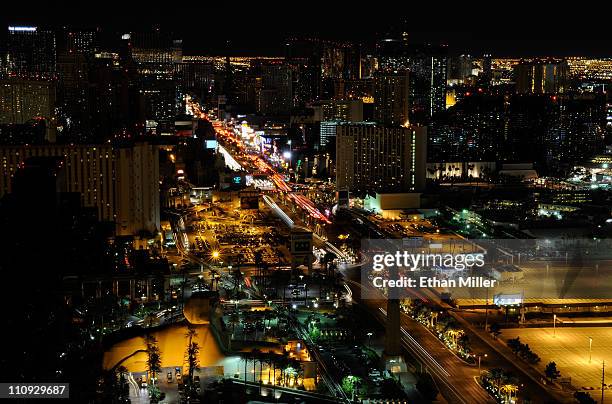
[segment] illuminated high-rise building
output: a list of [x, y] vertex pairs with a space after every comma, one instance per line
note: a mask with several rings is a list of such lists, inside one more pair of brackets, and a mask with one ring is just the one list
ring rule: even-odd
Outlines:
[[350, 122], [358, 122], [363, 121], [363, 102], [360, 100], [322, 100], [312, 104], [312, 107], [315, 108], [315, 120], [322, 121], [329, 121], [336, 120]]
[[17, 78], [10, 78], [5, 80], [0, 80], [0, 124], [24, 124], [34, 120], [41, 120], [46, 122], [46, 133], [45, 138], [51, 141], [55, 141], [55, 125], [56, 87], [54, 81], [40, 80], [29, 80]]
[[434, 114], [445, 110], [446, 104], [447, 60], [447, 51], [445, 46], [434, 46], [427, 44], [422, 45], [409, 43], [407, 35], [403, 33], [400, 39], [392, 37], [383, 39], [377, 44], [378, 62], [378, 70], [380, 74], [396, 74], [403, 71], [409, 71], [409, 122], [420, 124], [428, 123]]
[[437, 47], [427, 45], [412, 48], [410, 52], [410, 119], [412, 123], [423, 124], [429, 122], [434, 115], [446, 109], [447, 60], [446, 53], [446, 48], [441, 46]]
[[473, 59], [471, 55], [460, 55], [455, 57], [449, 58], [449, 61], [447, 75], [447, 82], [454, 84], [460, 84], [465, 82], [467, 78], [473, 74]]
[[404, 125], [408, 123], [409, 119], [409, 75], [407, 71], [396, 73], [380, 73], [374, 76], [374, 88], [373, 92], [375, 104], [374, 113], [374, 118], [378, 123], [386, 125]]
[[65, 178], [61, 191], [79, 193], [82, 205], [96, 209], [99, 220], [115, 222], [117, 235], [134, 235], [143, 231], [154, 233], [160, 228], [159, 167], [159, 154], [157, 146], [146, 142], [136, 142], [116, 147], [108, 143], [97, 145], [66, 145], [54, 144], [30, 146], [26, 145], [4, 146], [0, 147], [0, 197], [12, 192], [13, 178], [18, 169], [25, 160], [31, 157], [57, 157], [62, 159], [65, 167]]
[[263, 114], [274, 115], [285, 115], [290, 113], [292, 105], [292, 80], [291, 69], [283, 63], [266, 63], [261, 66], [261, 88], [259, 93], [257, 110]]
[[182, 100], [182, 90], [176, 77], [176, 65], [182, 63], [182, 41], [173, 38], [171, 34], [156, 29], [149, 32], [142, 32], [122, 35], [123, 40], [127, 42], [131, 57], [137, 68], [140, 89], [143, 95], [145, 106], [145, 117], [148, 129], [157, 130], [159, 124], [167, 124], [172, 121], [176, 115]]
[[204, 101], [209, 101], [214, 93], [215, 75], [215, 70], [212, 62], [203, 58], [184, 56], [180, 64], [175, 65], [178, 74], [178, 78], [181, 82], [182, 87], [189, 93], [194, 94]]
[[45, 79], [54, 77], [56, 70], [56, 39], [53, 31], [46, 30], [33, 26], [8, 26], [6, 65], [9, 76], [19, 76], [24, 78]]
[[420, 127], [384, 126], [371, 123], [341, 123], [336, 126], [336, 158], [337, 162], [336, 173], [337, 189], [360, 193], [373, 192], [415, 192], [423, 189], [425, 185], [425, 176], [427, 137], [427, 127]]
[[125, 147], [119, 147], [115, 149], [116, 163], [116, 212], [115, 221], [118, 234], [137, 234], [144, 231], [154, 234], [160, 229], [160, 205], [159, 182], [160, 178], [159, 165], [159, 150], [157, 145], [142, 142], [129, 145]]
[[49, 119], [53, 119], [54, 115], [55, 101], [55, 86], [53, 82], [47, 81], [12, 79], [0, 80], [0, 124], [21, 124], [36, 118]]
[[568, 72], [569, 68], [567, 62], [563, 60], [559, 61], [550, 60], [544, 61], [538, 60], [536, 61], [524, 61], [514, 66], [514, 71], [516, 86], [516, 92], [519, 94], [554, 94], [566, 92]]
[[90, 54], [97, 50], [97, 33], [93, 31], [69, 31], [65, 33], [65, 51], [70, 54]]
[[[67, 137], [75, 135], [74, 140], [85, 141], [84, 134], [90, 132], [92, 115], [91, 117], [89, 98], [90, 92], [89, 74], [90, 64], [90, 60], [85, 53], [63, 51], [58, 54], [58, 87], [59, 123], [62, 127], [63, 134]], [[82, 136], [76, 136], [77, 133]]]
[[336, 135], [336, 126], [343, 122], [359, 122], [363, 121], [363, 102], [360, 100], [324, 100], [311, 105], [314, 109], [314, 120], [320, 123], [319, 127], [320, 131], [319, 144], [322, 147], [327, 145]]

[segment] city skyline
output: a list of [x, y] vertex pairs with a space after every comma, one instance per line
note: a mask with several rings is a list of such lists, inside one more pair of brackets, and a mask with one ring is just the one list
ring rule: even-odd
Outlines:
[[198, 12], [192, 4], [179, 4], [160, 17], [134, 3], [93, 13], [56, 6], [0, 18], [0, 304], [4, 308], [7, 342], [0, 347], [0, 398], [62, 398], [78, 404], [325, 403], [394, 402], [468, 404], [612, 404], [607, 366], [612, 362], [612, 252], [612, 34], [564, 28], [567, 21], [550, 31], [543, 23], [523, 31], [534, 11], [522, 8], [525, 20], [478, 19], [476, 3], [455, 16], [445, 7], [429, 14], [383, 4], [347, 7], [306, 4], [246, 8], [219, 3]]
[[[93, 16], [80, 9], [78, 5], [55, 15], [55, 10], [42, 11], [46, 6], [39, 7], [40, 11], [33, 14], [29, 11], [6, 13], [0, 21], [5, 25], [40, 25], [58, 29], [65, 25], [84, 30], [101, 28], [111, 34], [134, 31], [145, 31], [151, 27], [158, 26], [184, 40], [187, 53], [195, 55], [244, 55], [283, 56], [283, 42], [289, 38], [309, 38], [314, 32], [319, 37], [329, 40], [354, 41], [368, 44], [387, 37], [399, 37], [402, 32], [408, 32], [410, 39], [418, 43], [425, 42], [448, 45], [452, 54], [471, 54], [478, 56], [489, 54], [499, 57], [569, 56], [612, 57], [611, 34], [600, 25], [575, 22], [580, 29], [560, 31], [552, 20], [546, 24], [511, 29], [511, 14], [500, 27], [491, 20], [474, 15], [466, 18], [478, 21], [473, 24], [455, 24], [462, 29], [454, 30], [433, 30], [423, 19], [388, 15], [379, 10], [371, 10], [372, 14], [365, 14], [358, 11], [345, 9], [339, 4], [331, 7], [328, 15], [320, 15], [314, 10], [306, 10], [288, 21], [273, 12], [256, 8], [230, 16], [230, 23], [212, 18], [190, 16], [179, 11], [169, 11], [165, 18], [155, 13], [144, 10], [140, 11], [141, 18], [135, 19], [128, 13], [105, 17], [105, 10], [101, 16]], [[335, 16], [343, 14], [357, 29], [345, 29]], [[439, 16], [440, 22], [447, 26], [453, 26], [451, 16]], [[223, 6], [211, 5], [210, 12], [224, 13]], [[457, 17], [467, 15], [467, 11], [458, 11]], [[195, 38], [200, 36], [207, 37], [206, 42]], [[343, 10], [334, 12], [334, 6]], [[539, 15], [536, 8], [533, 15]]]

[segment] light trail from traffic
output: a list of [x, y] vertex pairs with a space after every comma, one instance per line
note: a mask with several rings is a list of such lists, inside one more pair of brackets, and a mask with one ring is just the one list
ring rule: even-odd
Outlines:
[[[254, 166], [260, 171], [268, 175], [279, 191], [285, 193], [285, 198], [294, 203], [312, 217], [326, 224], [331, 224], [331, 222], [315, 205], [312, 201], [303, 195], [296, 193], [293, 189], [273, 167], [260, 156], [251, 154], [249, 156]], [[239, 149], [242, 153], [247, 154], [246, 147], [243, 142], [226, 129], [219, 125], [213, 125], [219, 139], [232, 144]], [[219, 150], [223, 153], [230, 153], [220, 145]], [[231, 160], [226, 158], [226, 162]], [[232, 158], [233, 162], [237, 160]], [[236, 162], [237, 166], [241, 164]]]
[[225, 163], [226, 166], [235, 171], [240, 171], [243, 169], [241, 165], [237, 162], [223, 146], [219, 145], [218, 148], [219, 152], [223, 155]]

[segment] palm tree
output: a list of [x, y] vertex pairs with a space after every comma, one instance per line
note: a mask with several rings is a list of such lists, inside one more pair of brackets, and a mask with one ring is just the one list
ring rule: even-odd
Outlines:
[[234, 335], [236, 325], [240, 323], [240, 317], [238, 313], [239, 312], [232, 312], [232, 314], [230, 316], [230, 322], [232, 326], [232, 337], [233, 339]]
[[238, 293], [239, 286], [241, 281], [242, 281], [243, 276], [241, 270], [240, 272], [239, 266], [232, 271], [233, 287], [233, 294], [235, 298], [239, 298]]
[[326, 275], [329, 276], [330, 276], [329, 269], [329, 265], [336, 257], [336, 255], [330, 252], [326, 252], [323, 258], [323, 262], [325, 270]]
[[512, 395], [517, 393], [519, 387], [513, 384], [504, 384], [499, 389], [501, 393], [505, 395], [505, 402], [510, 403], [511, 401]]
[[460, 329], [450, 328], [446, 331], [446, 334], [451, 337], [453, 347], [457, 349], [458, 339], [458, 338], [462, 336], [464, 332], [464, 331]]
[[258, 360], [260, 360], [261, 355], [261, 351], [257, 348], [255, 348], [251, 351], [253, 366], [253, 381], [255, 384], [256, 380], [256, 364]]
[[145, 339], [146, 344], [147, 360], [147, 369], [153, 380], [153, 384], [155, 380], [157, 372], [161, 371], [161, 356], [159, 348], [157, 344], [157, 340], [150, 334], [146, 334]]
[[270, 351], [268, 351], [266, 356], [268, 367], [268, 383], [270, 383], [272, 381], [270, 371], [272, 369], [274, 361], [274, 353], [271, 349]]
[[244, 383], [246, 387], [247, 377], [247, 367], [248, 361], [250, 357], [251, 352], [243, 352], [242, 357], [243, 355], [244, 363]]
[[283, 351], [283, 352], [282, 356], [278, 357], [278, 366], [281, 370], [281, 380], [280, 385], [285, 386], [286, 384], [286, 377], [285, 370], [288, 365], [289, 367], [289, 355], [287, 351]]
[[261, 250], [256, 250], [254, 253], [254, 261], [256, 268], [256, 272], [258, 277], [261, 278], [261, 266], [263, 261], [262, 258], [262, 254]]
[[194, 326], [188, 323], [188, 330], [186, 334], [186, 338], [188, 338], [188, 344], [186, 352], [187, 359], [188, 365], [188, 379], [190, 383], [193, 379], [194, 370], [195, 371], [199, 369], [199, 362], [198, 357], [199, 351], [199, 347], [197, 342], [193, 342], [193, 338], [197, 336], [197, 333]]
[[263, 352], [260, 352], [258, 356], [260, 366], [259, 377], [259, 393], [261, 397], [262, 380], [263, 372], [262, 366], [265, 361], [266, 357], [266, 354]]
[[119, 367], [110, 369], [103, 372], [102, 376], [103, 378], [103, 399], [107, 401], [111, 401], [118, 398], [119, 399], [129, 397], [129, 387], [124, 374], [127, 373], [127, 369], [121, 365]]
[[119, 397], [129, 397], [129, 386], [126, 377], [127, 372], [128, 374], [128, 369], [124, 366], [120, 365], [115, 371], [116, 373], [119, 377], [119, 387], [118, 385], [119, 393]]
[[505, 374], [503, 370], [499, 368], [494, 368], [489, 371], [490, 378], [494, 381], [493, 382], [497, 389], [499, 389], [502, 381], [505, 377]]
[[297, 382], [300, 375], [301, 373], [302, 375], [302, 368], [301, 363], [299, 360], [295, 359], [293, 360], [292, 361], [292, 368], [295, 370], [293, 374], [294, 382], [294, 384], [297, 388]]
[[146, 350], [147, 354], [147, 370], [151, 377], [151, 384], [148, 385], [149, 393], [152, 402], [157, 402], [161, 393], [159, 389], [155, 384], [156, 378], [156, 374], [161, 371], [161, 356], [159, 348], [157, 345], [157, 341], [151, 334], [147, 334], [145, 337], [147, 348]]

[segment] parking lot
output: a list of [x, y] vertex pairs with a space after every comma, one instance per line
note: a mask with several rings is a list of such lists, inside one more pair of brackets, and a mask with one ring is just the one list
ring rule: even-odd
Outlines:
[[271, 220], [270, 212], [265, 209], [259, 212], [246, 214], [237, 212], [217, 211], [201, 212], [191, 223], [189, 230], [189, 243], [194, 253], [213, 262], [235, 265], [254, 265], [258, 262], [269, 266], [278, 265], [286, 265], [289, 261], [289, 253], [286, 247], [289, 235], [281, 233]]
[[[543, 373], [545, 366], [553, 360], [561, 374], [561, 378], [571, 377], [571, 384], [578, 389], [596, 390], [590, 394], [597, 400], [601, 394], [602, 364], [603, 360], [608, 365], [612, 366], [612, 346], [609, 341], [612, 337], [612, 329], [603, 327], [557, 327], [555, 331], [551, 328], [510, 329], [504, 330], [501, 337], [505, 340], [519, 336], [521, 341], [528, 344], [531, 349], [540, 356], [541, 361], [537, 366]], [[606, 393], [606, 403], [612, 403], [612, 391]], [[591, 355], [589, 355], [589, 338], [592, 338]], [[606, 378], [606, 384], [610, 384], [611, 378]]]

